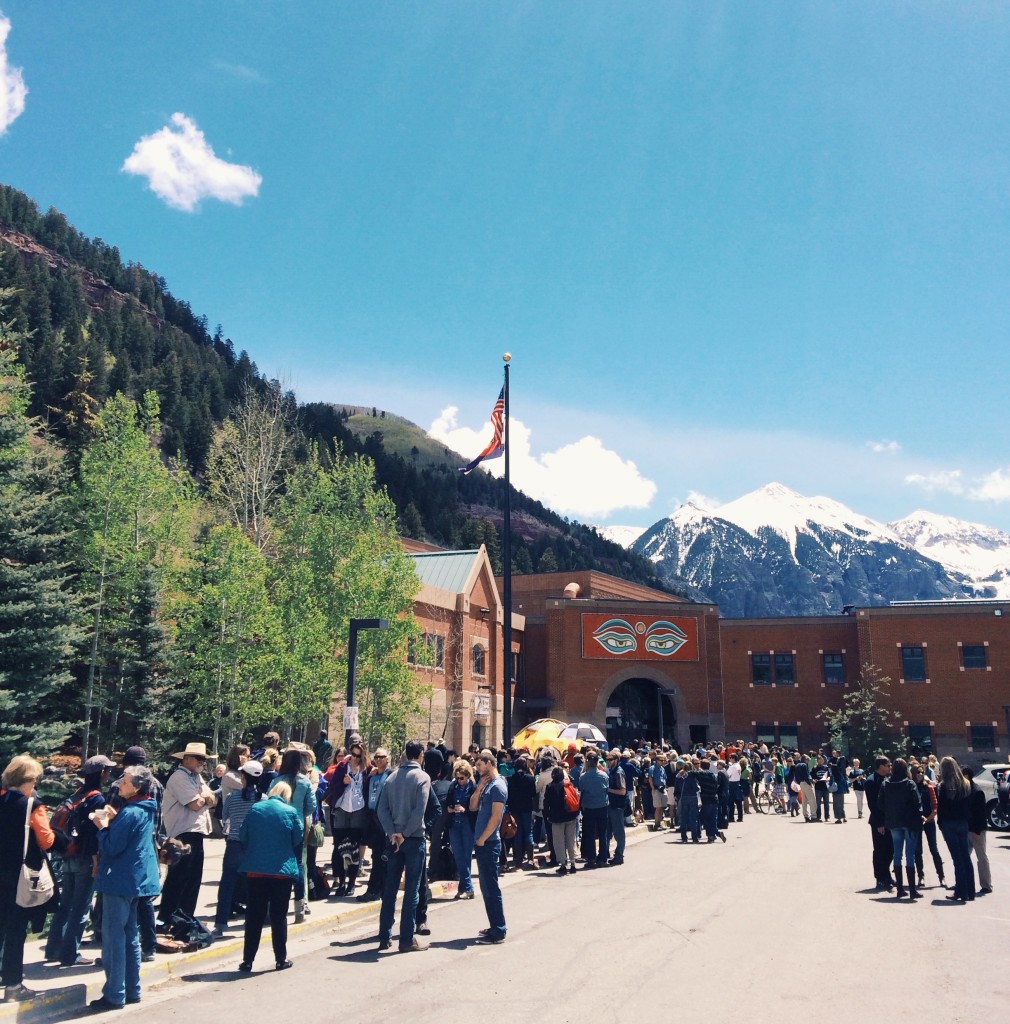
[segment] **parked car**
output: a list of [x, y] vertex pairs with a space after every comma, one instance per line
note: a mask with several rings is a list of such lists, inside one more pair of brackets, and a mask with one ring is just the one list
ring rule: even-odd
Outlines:
[[[1007, 801], [1010, 779], [1010, 764], [1001, 763], [997, 764], [986, 764], [976, 773], [974, 780], [976, 784], [986, 795], [986, 817], [988, 828], [995, 830], [1010, 831], [1010, 806]], [[999, 786], [1004, 784], [1003, 799], [1000, 798]]]

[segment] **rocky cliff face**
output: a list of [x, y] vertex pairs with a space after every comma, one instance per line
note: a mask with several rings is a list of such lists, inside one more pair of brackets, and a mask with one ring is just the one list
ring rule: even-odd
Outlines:
[[847, 605], [879, 605], [895, 600], [950, 599], [968, 594], [963, 579], [956, 579], [938, 562], [922, 554], [889, 527], [864, 517], [827, 498], [807, 498], [776, 483], [711, 512], [692, 504], [682, 505], [672, 516], [655, 524], [635, 542], [632, 549], [652, 559], [661, 578], [681, 578], [720, 606], [723, 615], [731, 617], [837, 614]]

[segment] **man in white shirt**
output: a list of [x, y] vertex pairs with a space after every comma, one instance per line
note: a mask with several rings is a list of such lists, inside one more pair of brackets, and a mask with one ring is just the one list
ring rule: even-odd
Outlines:
[[170, 776], [166, 784], [163, 808], [164, 827], [167, 836], [189, 845], [191, 852], [169, 867], [163, 888], [158, 917], [163, 926], [169, 925], [176, 910], [194, 916], [201, 885], [204, 859], [204, 839], [212, 832], [211, 810], [216, 802], [216, 797], [201, 775], [209, 757], [205, 743], [188, 743], [185, 750], [172, 756], [181, 760], [181, 765]]

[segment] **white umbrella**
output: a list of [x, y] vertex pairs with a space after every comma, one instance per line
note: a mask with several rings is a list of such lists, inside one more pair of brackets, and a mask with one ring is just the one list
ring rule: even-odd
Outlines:
[[560, 741], [580, 741], [586, 743], [605, 746], [607, 742], [605, 734], [593, 724], [584, 722], [574, 722], [567, 725], [558, 736]]

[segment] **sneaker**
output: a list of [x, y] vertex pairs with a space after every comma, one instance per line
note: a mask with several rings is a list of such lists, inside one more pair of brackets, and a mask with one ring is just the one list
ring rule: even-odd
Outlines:
[[562, 865], [556, 869], [555, 873], [560, 876], [564, 876], [568, 873], [567, 868], [563, 865]]
[[431, 930], [427, 922], [423, 923], [419, 924], [415, 927], [415, 934], [425, 936], [431, 935]]
[[4, 990], [4, 1002], [17, 1002], [26, 1001], [34, 998], [38, 993], [34, 990], [30, 990], [22, 984], [11, 986], [6, 986]]
[[215, 927], [210, 933], [211, 938], [216, 941], [225, 938], [224, 932], [221, 928]]
[[381, 900], [381, 894], [367, 891], [356, 896], [355, 899], [360, 902], [372, 902]]
[[476, 940], [477, 944], [487, 945], [492, 944], [502, 944], [505, 940], [505, 935], [489, 930], [485, 930], [480, 933]]
[[724, 832], [718, 830], [717, 836], [723, 843], [727, 843], [727, 838]]
[[289, 959], [284, 959], [286, 960], [276, 962], [275, 967], [277, 971], [285, 970], [291, 968], [293, 965], [293, 961]]
[[455, 899], [460, 900], [472, 900], [475, 898], [475, 894], [472, 890], [468, 892], [463, 892], [457, 893]]
[[90, 967], [94, 966], [96, 962], [95, 959], [85, 957], [79, 954], [74, 961], [70, 963], [61, 963], [61, 968], [82, 967]]
[[141, 957], [141, 962], [151, 962], [155, 961], [156, 957], [154, 952], [147, 953], [143, 953]]
[[238, 971], [242, 973], [251, 973], [252, 969], [252, 963], [247, 961], [242, 961], [238, 966]]
[[568, 869], [568, 873], [570, 874], [574, 874], [578, 871], [574, 863], [573, 862], [569, 867]]
[[391, 940], [387, 940], [383, 941], [380, 941], [378, 948], [379, 952], [385, 951], [391, 949], [392, 945]]

